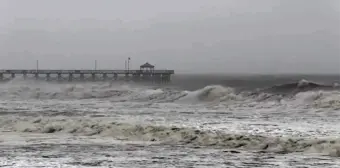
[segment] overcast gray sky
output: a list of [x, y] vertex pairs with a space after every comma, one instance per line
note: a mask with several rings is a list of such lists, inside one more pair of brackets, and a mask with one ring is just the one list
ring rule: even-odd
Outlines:
[[133, 68], [147, 61], [159, 68], [175, 69], [176, 72], [191, 73], [203, 72], [234, 73], [340, 73], [340, 0], [334, 0], [52, 0], [0, 0], [0, 68], [35, 68], [35, 60], [40, 60], [40, 68], [92, 68], [96, 58], [100, 68], [124, 69], [124, 59], [131, 56]]

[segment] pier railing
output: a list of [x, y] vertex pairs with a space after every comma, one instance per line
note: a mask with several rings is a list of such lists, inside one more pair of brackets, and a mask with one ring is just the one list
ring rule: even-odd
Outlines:
[[29, 70], [12, 69], [10, 70], [0, 70], [0, 73], [5, 74], [71, 74], [69, 73], [76, 74], [142, 74], [146, 73], [157, 74], [174, 74], [174, 70], [155, 70], [151, 71], [137, 70], [47, 70], [49, 69]]

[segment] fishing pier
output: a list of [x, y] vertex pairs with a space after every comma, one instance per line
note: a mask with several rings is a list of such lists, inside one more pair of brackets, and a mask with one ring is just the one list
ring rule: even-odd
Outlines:
[[20, 69], [0, 70], [0, 81], [8, 81], [13, 79], [17, 77], [21, 77], [24, 79], [31, 79], [51, 81], [69, 81], [67, 82], [76, 81], [116, 81], [120, 80], [129, 81], [144, 82], [167, 83], [171, 81], [171, 77], [174, 73], [174, 70], [155, 70], [153, 65], [148, 63], [144, 63], [146, 64], [141, 65], [139, 70], [95, 70], [56, 70], [42, 69], [26, 70]]

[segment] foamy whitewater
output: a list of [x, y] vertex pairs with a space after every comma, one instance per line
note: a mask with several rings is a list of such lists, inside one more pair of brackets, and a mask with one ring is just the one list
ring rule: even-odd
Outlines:
[[[313, 82], [302, 79], [296, 81], [276, 84], [268, 83], [266, 79], [249, 79], [248, 81], [231, 79], [223, 82], [212, 82], [197, 89], [197, 78], [184, 86], [185, 81], [178, 80], [168, 86], [161, 86], [131, 83], [106, 82], [96, 83], [49, 83], [42, 81], [24, 80], [20, 78], [0, 84], [0, 152], [0, 167], [112, 167], [127, 168], [144, 167], [148, 168], [171, 167], [269, 167], [340, 167], [340, 94], [339, 85], [335, 82], [331, 83]], [[207, 78], [201, 77], [201, 81], [207, 82]], [[254, 86], [261, 81], [266, 84]]]

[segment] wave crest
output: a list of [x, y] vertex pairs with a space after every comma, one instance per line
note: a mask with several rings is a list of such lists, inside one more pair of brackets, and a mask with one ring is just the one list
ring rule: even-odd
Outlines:
[[188, 94], [184, 97], [179, 100], [183, 101], [200, 102], [212, 102], [216, 101], [220, 102], [225, 101], [234, 101], [241, 100], [242, 96], [235, 93], [234, 89], [233, 88], [225, 87], [218, 85], [210, 85], [212, 86], [207, 86], [203, 88], [192, 92], [188, 92]]
[[331, 85], [328, 85], [320, 84], [303, 79], [297, 82], [279, 85], [274, 86], [263, 90], [264, 91], [276, 93], [283, 93], [287, 94], [294, 93], [302, 92], [316, 90], [316, 89], [321, 90], [332, 90], [340, 88], [335, 84]]

